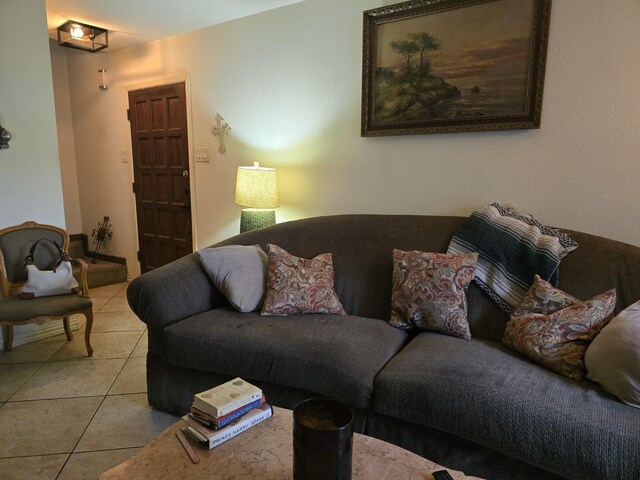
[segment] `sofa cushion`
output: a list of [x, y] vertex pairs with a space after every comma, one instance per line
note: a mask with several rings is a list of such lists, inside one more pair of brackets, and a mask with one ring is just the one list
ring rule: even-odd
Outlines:
[[584, 381], [579, 383], [540, 367], [497, 343], [475, 339], [467, 342], [457, 338], [425, 332], [420, 334], [392, 359], [377, 377], [375, 385], [374, 408], [378, 413], [426, 426], [461, 437], [569, 478], [603, 478], [606, 472], [616, 472], [619, 478], [640, 478], [640, 464], [636, 458], [640, 447], [640, 415], [630, 415], [634, 410], [618, 401], [592, 382]]
[[387, 362], [406, 343], [407, 333], [379, 320], [351, 316], [319, 315], [312, 314], [281, 317], [263, 317], [256, 313], [240, 313], [230, 308], [221, 308], [193, 316], [168, 327], [163, 332], [163, 355], [166, 360], [179, 366], [229, 375], [291, 387], [335, 398], [356, 407], [370, 407], [375, 376]]
[[248, 246], [238, 245], [231, 245], [222, 247], [201, 249], [197, 253], [205, 270], [218, 290], [226, 297], [232, 306], [242, 312], [251, 312], [261, 307], [266, 288], [267, 255], [259, 245]]
[[268, 244], [267, 292], [261, 314], [267, 316], [284, 316], [302, 313], [346, 314], [342, 305], [334, 289], [334, 275], [332, 255], [328, 252], [318, 255], [311, 259], [300, 258], [275, 245]]
[[405, 251], [394, 249], [393, 254], [394, 264], [393, 275], [391, 325], [400, 328], [417, 328], [423, 330], [429, 330], [467, 339], [471, 338], [467, 315], [466, 289], [475, 276], [477, 258], [477, 254], [451, 255], [417, 251]]

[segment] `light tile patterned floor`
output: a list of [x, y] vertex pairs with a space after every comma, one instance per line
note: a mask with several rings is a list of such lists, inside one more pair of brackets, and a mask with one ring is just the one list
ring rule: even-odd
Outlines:
[[84, 316], [76, 318], [82, 327], [68, 343], [63, 335], [16, 347], [10, 352], [0, 352], [0, 480], [95, 480], [102, 472], [124, 461], [175, 421], [177, 417], [154, 410], [148, 406], [146, 398], [146, 363], [147, 341], [146, 328], [129, 309], [126, 300], [127, 283], [96, 288], [90, 291], [94, 306], [94, 324], [91, 337], [94, 355], [88, 359], [84, 345]]

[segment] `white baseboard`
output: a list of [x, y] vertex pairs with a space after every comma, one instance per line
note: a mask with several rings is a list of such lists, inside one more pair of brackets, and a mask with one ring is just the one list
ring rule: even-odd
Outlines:
[[[58, 335], [64, 334], [63, 320], [53, 320], [40, 325], [29, 324], [25, 325], [18, 325], [14, 327], [13, 347], [33, 342]], [[73, 331], [77, 331], [79, 327], [76, 319], [72, 316], [70, 320], [70, 326]]]

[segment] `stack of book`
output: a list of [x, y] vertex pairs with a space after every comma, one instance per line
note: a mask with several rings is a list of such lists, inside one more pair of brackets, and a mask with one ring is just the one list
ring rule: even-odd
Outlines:
[[266, 401], [261, 389], [239, 378], [235, 379], [203, 392], [195, 394], [190, 413], [181, 418], [188, 424], [181, 428], [184, 433], [204, 446], [210, 449], [226, 441], [253, 426], [272, 416], [272, 408]]

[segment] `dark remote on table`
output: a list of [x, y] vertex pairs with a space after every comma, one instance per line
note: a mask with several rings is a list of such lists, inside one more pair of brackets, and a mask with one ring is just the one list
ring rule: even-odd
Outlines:
[[454, 480], [452, 476], [449, 474], [447, 470], [442, 470], [438, 471], [432, 472], [432, 477], [433, 475], [434, 480]]

